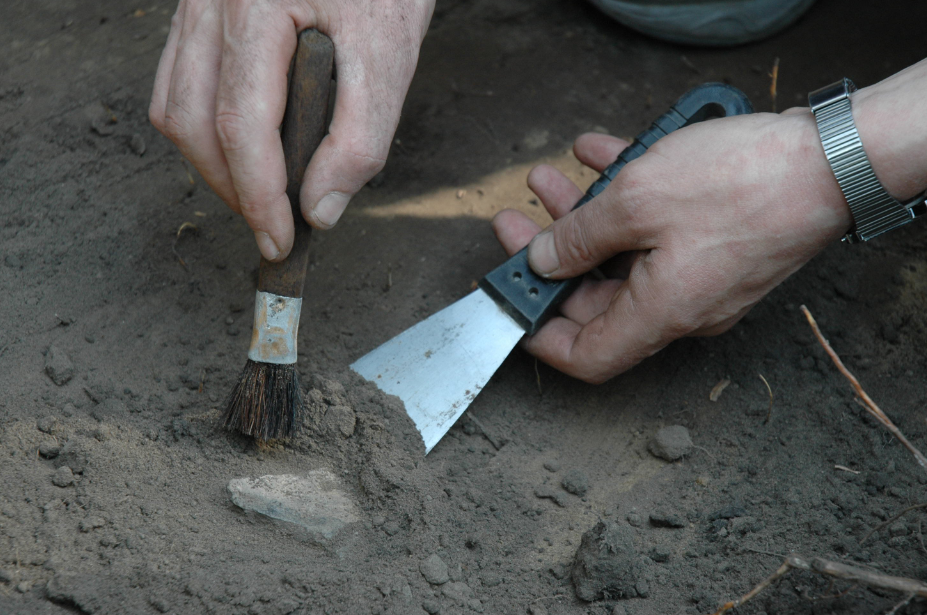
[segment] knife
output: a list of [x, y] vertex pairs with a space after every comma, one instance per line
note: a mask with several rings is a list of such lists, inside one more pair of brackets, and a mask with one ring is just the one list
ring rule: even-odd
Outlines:
[[[533, 334], [553, 316], [559, 306], [580, 284], [582, 276], [565, 280], [548, 280], [536, 275], [529, 267], [525, 248], [483, 278], [475, 291], [386, 342], [351, 364], [353, 370], [385, 392], [400, 398], [424, 441], [426, 455], [435, 446], [471, 403], [522, 337]], [[602, 192], [626, 164], [643, 155], [650, 146], [663, 136], [688, 125], [710, 119], [752, 113], [750, 100], [736, 88], [720, 83], [708, 83], [690, 90], [627, 147], [590, 187], [573, 209], [580, 207]]]

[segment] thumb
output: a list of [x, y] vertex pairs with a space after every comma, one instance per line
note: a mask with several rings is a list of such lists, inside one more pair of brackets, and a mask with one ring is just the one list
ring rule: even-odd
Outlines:
[[528, 248], [528, 261], [532, 269], [542, 277], [555, 279], [570, 278], [587, 272], [620, 252], [639, 248], [638, 242], [633, 240], [633, 229], [628, 216], [607, 189], [603, 194], [556, 221], [533, 238]]

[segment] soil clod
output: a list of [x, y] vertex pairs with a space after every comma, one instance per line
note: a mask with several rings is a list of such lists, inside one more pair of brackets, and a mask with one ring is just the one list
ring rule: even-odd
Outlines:
[[585, 496], [589, 488], [589, 481], [585, 473], [580, 470], [572, 470], [565, 475], [561, 483], [563, 488], [568, 492], [581, 497]]
[[676, 461], [687, 455], [693, 450], [694, 446], [691, 437], [687, 428], [680, 425], [675, 425], [662, 428], [656, 434], [649, 444], [648, 449], [653, 455], [667, 461]]
[[450, 580], [447, 564], [436, 554], [432, 554], [420, 564], [420, 572], [428, 583], [435, 585], [442, 585]]
[[628, 598], [640, 595], [639, 568], [638, 555], [634, 547], [632, 532], [628, 527], [608, 521], [599, 521], [594, 527], [583, 534], [580, 546], [575, 555], [572, 571], [572, 578], [576, 594], [582, 600], [589, 602], [597, 600], [607, 596], [611, 598]]
[[72, 362], [65, 352], [53, 344], [48, 350], [45, 359], [45, 372], [57, 386], [62, 386], [69, 382], [74, 376], [74, 367]]

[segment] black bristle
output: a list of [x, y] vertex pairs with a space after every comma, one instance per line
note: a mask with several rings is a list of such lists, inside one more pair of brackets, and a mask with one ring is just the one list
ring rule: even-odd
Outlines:
[[248, 359], [236, 385], [227, 399], [222, 423], [226, 429], [248, 435], [260, 440], [269, 440], [294, 437], [302, 422], [303, 398], [294, 364], [281, 365], [257, 362]]

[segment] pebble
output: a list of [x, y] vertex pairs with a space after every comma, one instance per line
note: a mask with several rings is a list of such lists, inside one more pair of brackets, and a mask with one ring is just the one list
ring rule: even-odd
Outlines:
[[31, 584], [27, 581], [23, 581], [16, 585], [16, 590], [20, 593], [26, 594], [31, 588]]
[[4, 569], [0, 569], [0, 583], [10, 583], [14, 580], [13, 574], [8, 571]]
[[562, 487], [568, 492], [578, 496], [583, 497], [587, 492], [589, 488], [589, 484], [588, 479], [582, 471], [578, 470], [572, 470], [565, 475], [561, 483]]
[[650, 556], [653, 561], [660, 563], [664, 563], [669, 561], [671, 555], [670, 550], [666, 548], [661, 546], [657, 546], [651, 551]]
[[611, 610], [610, 615], [627, 615], [627, 611], [624, 606], [616, 604]]
[[675, 461], [690, 453], [694, 447], [689, 431], [686, 427], [679, 425], [675, 425], [662, 428], [655, 435], [648, 445], [648, 450], [655, 456], [668, 461]]
[[547, 470], [554, 473], [559, 471], [562, 467], [560, 462], [555, 460], [549, 460], [544, 462], [543, 467]]
[[137, 155], [141, 157], [145, 154], [146, 150], [146, 144], [143, 137], [138, 133], [134, 133], [131, 138], [129, 144], [130, 149]]
[[427, 582], [433, 585], [441, 585], [447, 583], [450, 579], [447, 565], [437, 554], [433, 554], [420, 563], [420, 571]]
[[73, 473], [70, 467], [66, 466], [60, 466], [52, 476], [52, 483], [56, 486], [63, 488], [73, 485], [75, 481]]
[[440, 603], [436, 600], [424, 600], [422, 603], [422, 609], [431, 615], [440, 615], [441, 611]]
[[56, 441], [44, 441], [40, 443], [38, 450], [41, 457], [48, 459], [52, 459], [58, 456], [60, 452], [60, 447]]
[[630, 512], [626, 517], [629, 524], [634, 527], [641, 527], [643, 524], [643, 520], [641, 516], [636, 512]]
[[473, 591], [466, 583], [458, 581], [453, 581], [445, 584], [442, 589], [442, 594], [449, 599], [461, 606], [468, 605], [470, 601], [474, 599]]
[[394, 536], [399, 533], [400, 529], [398, 522], [394, 521], [388, 521], [382, 526], [385, 533], [390, 536]]
[[306, 476], [288, 475], [267, 475], [256, 478], [237, 478], [230, 481], [227, 488], [234, 504], [241, 508], [303, 527], [314, 535], [330, 539], [347, 524], [357, 521], [354, 504], [341, 487], [337, 477], [326, 469], [312, 470]]
[[684, 528], [687, 524], [685, 520], [678, 514], [672, 512], [662, 511], [658, 511], [650, 514], [649, 519], [651, 524], [656, 527], [675, 528]]
[[74, 368], [73, 364], [67, 355], [61, 349], [54, 345], [51, 345], [48, 350], [45, 357], [45, 372], [57, 386], [62, 386], [71, 380], [74, 374]]

